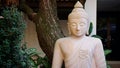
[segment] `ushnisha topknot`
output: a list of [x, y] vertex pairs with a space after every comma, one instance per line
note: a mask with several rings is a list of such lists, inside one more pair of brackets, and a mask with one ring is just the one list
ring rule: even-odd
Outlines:
[[77, 2], [74, 6], [74, 8], [83, 8], [83, 6], [78, 0]]
[[72, 11], [68, 16], [68, 21], [71, 19], [78, 19], [83, 18], [88, 19], [88, 16], [86, 12], [83, 8], [83, 6], [78, 0], [74, 6], [74, 9]]

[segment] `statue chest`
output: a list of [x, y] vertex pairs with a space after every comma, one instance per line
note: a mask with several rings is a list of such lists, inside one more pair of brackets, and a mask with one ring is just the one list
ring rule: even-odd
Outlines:
[[90, 42], [74, 43], [71, 42], [66, 44], [64, 43], [61, 47], [61, 49], [65, 60], [68, 59], [73, 58], [77, 57], [75, 58], [84, 59], [82, 60], [89, 58], [93, 56], [94, 49], [95, 47], [94, 43]]

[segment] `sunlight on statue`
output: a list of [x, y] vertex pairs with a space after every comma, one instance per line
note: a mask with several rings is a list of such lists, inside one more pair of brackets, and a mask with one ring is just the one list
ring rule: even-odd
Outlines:
[[61, 68], [62, 66], [63, 60], [65, 63], [65, 68], [106, 68], [106, 64], [104, 52], [102, 43], [100, 39], [92, 37], [86, 36], [87, 31], [88, 33], [89, 25], [89, 19], [87, 14], [83, 8], [82, 4], [79, 1], [75, 4], [74, 8], [70, 14], [69, 13], [68, 20], [68, 28], [70, 36], [68, 37], [61, 38], [56, 41], [54, 51], [53, 59], [52, 64], [52, 68]]

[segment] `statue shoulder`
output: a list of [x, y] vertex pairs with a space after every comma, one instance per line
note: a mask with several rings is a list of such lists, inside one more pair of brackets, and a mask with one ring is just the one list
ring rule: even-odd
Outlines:
[[101, 39], [94, 37], [88, 37], [89, 39], [95, 42], [101, 42]]
[[70, 37], [63, 37], [65, 38], [60, 38], [55, 41], [58, 43], [62, 43], [70, 39], [68, 38]]

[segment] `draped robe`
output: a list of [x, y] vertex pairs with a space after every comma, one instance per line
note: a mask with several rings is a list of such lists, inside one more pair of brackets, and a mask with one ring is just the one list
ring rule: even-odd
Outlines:
[[[87, 37], [85, 37], [79, 40], [72, 40], [71, 38], [67, 37], [68, 38], [63, 38], [58, 40], [59, 46], [58, 44], [59, 48], [58, 47], [59, 51], [58, 53], [55, 49], [56, 52], [54, 52], [54, 58], [56, 54], [57, 55], [62, 57], [58, 57], [56, 60], [56, 65], [58, 61], [59, 62], [59, 58], [65, 62], [65, 68], [106, 68], [106, 64], [105, 59], [103, 48], [101, 40], [97, 38]], [[59, 64], [58, 65], [58, 67], [55, 68], [60, 68], [62, 67], [59, 67]], [[55, 62], [54, 60], [53, 62]]]

